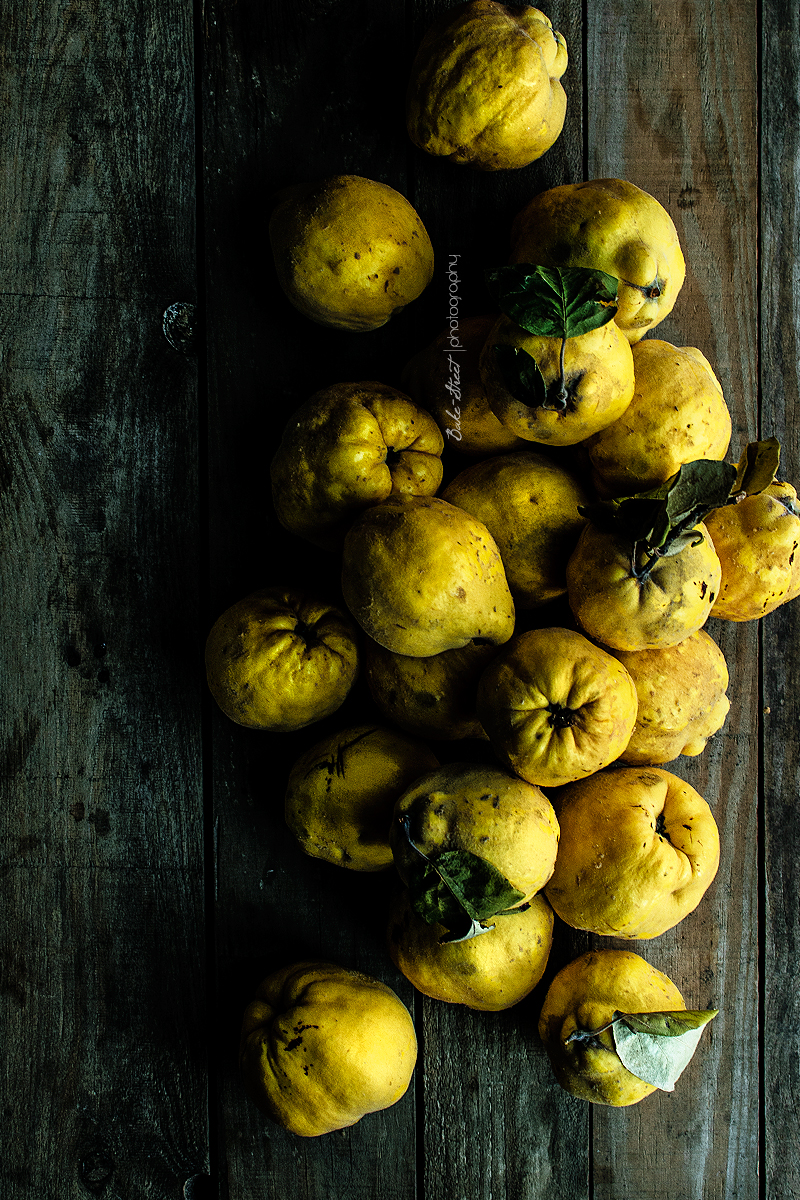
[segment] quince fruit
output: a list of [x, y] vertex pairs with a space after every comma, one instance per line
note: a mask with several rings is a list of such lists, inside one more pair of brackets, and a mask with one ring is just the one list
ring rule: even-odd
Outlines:
[[578, 480], [559, 464], [532, 450], [489, 457], [463, 470], [446, 486], [441, 498], [469, 513], [484, 524], [498, 545], [510, 590], [516, 606], [523, 609], [536, 608], [566, 594], [566, 565], [586, 520], [577, 510], [589, 500]]
[[587, 444], [596, 489], [601, 496], [625, 496], [654, 488], [672, 477], [683, 464], [702, 459], [723, 460], [728, 450], [731, 437], [731, 417], [720, 385], [707, 359], [695, 347], [676, 347], [664, 341], [648, 339], [633, 347], [634, 387], [633, 398], [623, 414], [611, 424], [591, 437]]
[[601, 179], [555, 187], [537, 195], [516, 217], [512, 226], [512, 262], [557, 267], [589, 267], [603, 271], [619, 280], [618, 311], [614, 319], [632, 345], [670, 313], [685, 279], [685, 262], [673, 221], [666, 210], [656, 199], [627, 180]]
[[436, 497], [394, 496], [365, 510], [349, 529], [344, 541], [342, 561], [342, 591], [347, 608], [364, 631], [379, 644], [396, 653], [424, 657], [467, 645], [473, 638], [499, 644], [510, 638], [514, 627], [514, 607], [498, 548], [484, 525], [460, 509]]
[[518, 894], [505, 908], [515, 908], [531, 900], [550, 878], [555, 863], [559, 832], [553, 807], [541, 789], [497, 768], [467, 763], [449, 763], [419, 778], [396, 802], [390, 835], [390, 843], [398, 873], [407, 887], [415, 883], [423, 859], [436, 860], [444, 852], [463, 852], [488, 862]]
[[413, 908], [408, 889], [399, 889], [391, 909], [387, 940], [391, 960], [419, 992], [440, 1001], [463, 1005], [474, 1010], [495, 1012], [507, 1009], [524, 999], [542, 979], [552, 946], [554, 919], [552, 909], [543, 896], [538, 894], [525, 906], [499, 914], [486, 923], [490, 928], [479, 935], [462, 940], [447, 940], [447, 931], [442, 924], [426, 922]]
[[498, 650], [494, 645], [469, 642], [465, 646], [443, 651], [430, 657], [416, 657], [392, 653], [368, 637], [361, 646], [364, 674], [374, 703], [383, 714], [402, 729], [415, 736], [446, 740], [470, 738], [485, 739], [486, 735], [475, 712], [475, 697], [479, 676]]
[[338, 384], [315, 393], [291, 418], [271, 465], [272, 494], [276, 515], [285, 528], [324, 549], [339, 548], [350, 523], [363, 509], [394, 494], [434, 495], [441, 484], [443, 439], [435, 420], [398, 390], [376, 382]]
[[660, 767], [611, 767], [564, 787], [553, 798], [561, 833], [555, 869], [544, 891], [556, 914], [571, 927], [607, 936], [630, 939], [651, 939], [673, 927], [696, 908], [717, 873], [720, 852], [718, 828], [707, 803], [691, 785]]
[[239, 1057], [242, 1081], [249, 1096], [272, 1120], [299, 1136], [314, 1137], [353, 1125], [366, 1114], [388, 1108], [400, 1100], [408, 1088], [416, 1062], [417, 1044], [413, 1023], [407, 1008], [386, 984], [363, 974], [324, 962], [300, 962], [274, 972], [261, 982], [254, 1001], [245, 1010], [242, 1024]]
[[527, 446], [525, 441], [503, 425], [491, 409], [479, 373], [479, 356], [488, 335], [497, 320], [496, 313], [459, 320], [457, 331], [445, 330], [435, 340], [408, 361], [401, 376], [401, 384], [416, 403], [431, 413], [451, 448], [464, 456], [481, 457]]
[[790, 484], [776, 480], [759, 493], [747, 496], [738, 503], [715, 510], [704, 520], [721, 564], [722, 575], [719, 592], [711, 611], [711, 616], [739, 622], [759, 619], [800, 594], [800, 508], [795, 488]]
[[731, 704], [726, 694], [729, 681], [729, 674], [724, 654], [706, 631], [700, 629], [673, 647], [636, 651], [611, 651], [629, 673], [636, 687], [638, 699], [637, 721], [629, 742], [620, 756], [620, 762], [639, 765], [654, 765], [669, 762], [680, 755], [697, 756], [703, 751], [709, 738], [722, 728]]
[[560, 81], [569, 61], [565, 41], [542, 12], [533, 7], [498, 3], [493, 0], [473, 0], [443, 14], [426, 33], [414, 59], [407, 95], [407, 129], [412, 142], [425, 152], [485, 171], [524, 167], [543, 155], [555, 142], [563, 129], [567, 98]]
[[[628, 408], [634, 393], [634, 363], [629, 342], [612, 319], [597, 328], [566, 340], [529, 333], [506, 315], [502, 315], [488, 335], [480, 359], [481, 379], [492, 411], [511, 432], [526, 440], [557, 446], [576, 445], [617, 420]], [[495, 350], [496, 345], [527, 353], [537, 363], [547, 389], [547, 397], [543, 403], [530, 403], [515, 390], [511, 391]], [[557, 400], [563, 386], [563, 400]]]
[[287, 189], [280, 196], [269, 221], [269, 236], [279, 284], [293, 306], [315, 323], [344, 330], [363, 331], [379, 328], [421, 294], [433, 278], [434, 258], [430, 238], [418, 214], [403, 195], [382, 182], [354, 175], [341, 175]]
[[393, 860], [389, 840], [389, 830], [396, 799], [421, 775], [439, 767], [438, 759], [427, 746], [396, 731], [367, 725], [347, 728], [329, 736], [312, 747], [295, 762], [288, 779], [284, 810], [287, 825], [307, 855], [356, 871], [377, 871], [391, 867]]
[[357, 676], [359, 663], [356, 628], [347, 616], [333, 605], [291, 588], [270, 587], [254, 592], [228, 608], [215, 622], [206, 641], [205, 660], [208, 685], [219, 707], [233, 721], [247, 727], [278, 732], [296, 731], [335, 712], [344, 702]]
[[592, 774], [614, 761], [627, 745], [635, 725], [637, 706], [636, 688], [627, 671], [614, 657], [575, 631], [559, 628], [532, 630], [516, 635], [496, 656], [480, 678], [477, 696], [477, 713], [499, 758], [520, 777], [541, 787], [556, 787]]
[[[686, 1006], [680, 991], [670, 979], [636, 954], [625, 950], [605, 949], [589, 951], [565, 966], [554, 978], [545, 997], [539, 1020], [539, 1032], [558, 1083], [570, 1094], [592, 1103], [621, 1107], [637, 1103], [656, 1090], [656, 1085], [640, 1079], [624, 1066], [617, 1052], [609, 1026], [616, 1012], [635, 1013], [685, 1011]], [[591, 1034], [596, 1031], [593, 1037], [575, 1037], [578, 1033]]]
[[576, 620], [587, 635], [615, 650], [642, 650], [673, 646], [701, 628], [707, 620], [719, 591], [721, 576], [720, 562], [708, 532], [702, 522], [693, 528], [694, 541], [688, 543], [677, 553], [659, 556], [640, 551], [627, 539], [590, 522], [584, 528], [566, 569], [568, 602]]

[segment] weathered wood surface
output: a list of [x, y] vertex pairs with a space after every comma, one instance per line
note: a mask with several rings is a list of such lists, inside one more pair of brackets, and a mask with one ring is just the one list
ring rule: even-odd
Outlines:
[[[797, 962], [798, 604], [787, 606], [758, 625], [711, 624], [731, 667], [730, 720], [702, 757], [670, 766], [706, 795], [719, 821], [724, 853], [718, 879], [698, 910], [667, 935], [632, 947], [676, 981], [691, 1006], [722, 1009], [678, 1086], [627, 1110], [590, 1109], [554, 1084], [535, 1031], [544, 986], [506, 1014], [476, 1014], [420, 998], [392, 966], [383, 944], [390, 879], [356, 876], [303, 857], [282, 822], [283, 787], [292, 761], [322, 736], [371, 712], [363, 685], [336, 717], [284, 738], [240, 730], [215, 710], [202, 681], [203, 637], [221, 610], [262, 583], [297, 581], [338, 598], [337, 564], [297, 549], [271, 514], [268, 467], [288, 416], [315, 389], [336, 381], [373, 378], [398, 385], [404, 362], [445, 326], [447, 256], [457, 253], [463, 317], [487, 310], [481, 272], [505, 259], [510, 218], [535, 191], [584, 177], [625, 176], [658, 197], [676, 220], [689, 268], [685, 289], [657, 336], [701, 348], [717, 371], [734, 418], [733, 455], [755, 434], [782, 438], [785, 478], [798, 481], [798, 13], [788, 0], [633, 4], [556, 0], [545, 8], [570, 45], [568, 125], [552, 152], [526, 170], [486, 177], [419, 155], [405, 138], [402, 95], [413, 50], [443, 1], [225, 0], [62, 4], [22, 0], [1, 16], [0, 209], [3, 214], [0, 319], [3, 832], [0, 982], [4, 1154], [0, 1159], [0, 1198], [165, 1197], [212, 1195], [220, 1200], [410, 1200], [650, 1200], [777, 1200], [800, 1195], [797, 1107]], [[304, 956], [328, 957], [385, 979], [413, 1009], [422, 1051], [413, 1087], [397, 1106], [323, 1139], [298, 1139], [272, 1125], [244, 1100], [235, 1069], [240, 1011], [270, 966]], [[383, 330], [348, 335], [309, 324], [289, 307], [277, 287], [265, 237], [271, 196], [288, 183], [346, 171], [383, 180], [405, 193], [423, 217], [437, 250], [437, 275], [425, 295]], [[197, 361], [164, 340], [160, 317], [173, 301], [205, 302]], [[547, 978], [587, 942], [561, 926]], [[486, 757], [485, 745], [435, 746], [441, 758]], [[198, 189], [193, 171], [195, 100], [203, 151]]]

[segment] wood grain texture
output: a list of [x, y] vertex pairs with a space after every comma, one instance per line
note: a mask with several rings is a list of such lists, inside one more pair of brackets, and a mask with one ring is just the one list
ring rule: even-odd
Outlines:
[[2, 895], [0, 915], [4, 1141], [0, 1194], [34, 1198], [173, 1194], [206, 1164], [203, 930], [203, 862], [198, 681], [193, 658], [198, 548], [194, 364], [168, 347], [160, 327], [168, 303], [194, 299], [194, 213], [190, 12], [188, 4], [118, 4], [112, 9], [89, 0], [81, 5], [19, 4], [2, 15], [0, 208], [4, 214], [0, 263], [0, 460], [2, 527]]
[[[765, 888], [764, 909], [763, 988], [764, 992], [763, 1059], [765, 1115], [765, 1185], [767, 1197], [800, 1198], [800, 1138], [796, 1122], [785, 1118], [796, 1111], [800, 1100], [797, 1030], [800, 1019], [797, 984], [798, 932], [798, 862], [797, 800], [800, 771], [797, 736], [800, 720], [796, 681], [800, 667], [800, 613], [797, 600], [780, 608], [762, 621]], [[800, 393], [798, 332], [800, 324], [795, 258], [800, 234], [800, 16], [794, 4], [770, 2], [764, 8], [761, 161], [761, 436], [777, 436], [783, 445], [780, 476], [797, 486], [800, 481]]]
[[[735, 459], [757, 430], [757, 309], [753, 302], [753, 282], [757, 276], [757, 19], [755, 4], [659, 3], [637, 8], [608, 0], [591, 8], [587, 33], [589, 173], [629, 179], [661, 200], [675, 221], [687, 261], [687, 280], [673, 311], [652, 335], [679, 345], [696, 345], [708, 357], [722, 385], [733, 419], [732, 455]], [[729, 666], [731, 710], [726, 726], [698, 760], [679, 760], [668, 768], [687, 780], [709, 801], [719, 826], [722, 856], [718, 877], [696, 911], [660, 938], [629, 946], [670, 976], [683, 992], [688, 1007], [721, 1009], [674, 1093], [659, 1093], [638, 1107], [618, 1112], [600, 1109], [593, 1114], [595, 1200], [681, 1196], [693, 1200], [746, 1200], [758, 1196], [758, 835], [758, 627], [711, 620], [706, 627], [724, 651]]]
[[[272, 511], [269, 465], [290, 416], [318, 387], [370, 378], [393, 384], [403, 361], [394, 329], [352, 335], [314, 325], [291, 308], [277, 284], [266, 232], [275, 191], [294, 183], [340, 173], [365, 175], [407, 192], [398, 43], [405, 37], [405, 13], [401, 4], [338, 3], [207, 4], [204, 25], [205, 84], [204, 109], [205, 214], [207, 243], [211, 603], [208, 628], [225, 607], [265, 583], [304, 587], [341, 605], [338, 557], [313, 550], [283, 531]], [[220, 1187], [233, 1200], [338, 1197], [355, 1200], [378, 1195], [403, 1200], [414, 1193], [417, 1159], [413, 1087], [398, 1105], [325, 1138], [298, 1138], [268, 1121], [247, 1101], [239, 1081], [236, 1050], [242, 1013], [260, 979], [278, 964], [312, 957], [378, 976], [413, 1007], [413, 990], [393, 966], [385, 947], [389, 880], [350, 872], [304, 857], [284, 823], [283, 802], [289, 770], [299, 754], [330, 733], [374, 716], [362, 686], [333, 717], [292, 735], [264, 734], [235, 727], [220, 714], [214, 715], [213, 768], [217, 846], [218, 1043], [214, 1046], [220, 1097]]]

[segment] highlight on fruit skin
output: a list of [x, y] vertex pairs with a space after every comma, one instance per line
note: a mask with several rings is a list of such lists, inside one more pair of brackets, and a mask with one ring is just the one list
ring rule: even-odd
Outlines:
[[420, 296], [433, 278], [434, 256], [430, 238], [418, 213], [402, 194], [385, 183], [354, 175], [339, 175], [289, 188], [279, 195], [269, 221], [269, 238], [279, 285], [292, 305], [316, 324], [354, 332], [378, 329]]
[[365, 1116], [396, 1104], [408, 1089], [417, 1059], [417, 1040], [410, 1012], [391, 988], [375, 978], [328, 962], [301, 961], [274, 971], [261, 982], [243, 1016], [240, 1039], [239, 1060], [241, 1078], [248, 1097], [276, 1123], [301, 1137], [315, 1137], [351, 1126]]
[[411, 141], [426, 153], [483, 171], [523, 168], [543, 155], [555, 143], [563, 128], [568, 100], [560, 81], [568, 65], [566, 41], [543, 12], [531, 6], [509, 5], [490, 0], [473, 0], [445, 12], [429, 28], [419, 47], [412, 66], [406, 101], [407, 128]]

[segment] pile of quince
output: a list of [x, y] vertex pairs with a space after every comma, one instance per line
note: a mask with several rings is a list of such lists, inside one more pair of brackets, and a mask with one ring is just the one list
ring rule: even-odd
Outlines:
[[[300, 729], [338, 712], [361, 674], [376, 712], [376, 723], [345, 726], [309, 748], [290, 771], [284, 818], [305, 853], [354, 871], [395, 870], [398, 884], [386, 935], [391, 960], [421, 993], [442, 1001], [494, 1012], [522, 1001], [545, 975], [555, 916], [576, 929], [616, 938], [652, 940], [695, 910], [715, 877], [721, 848], [714, 815], [698, 791], [663, 767], [681, 755], [699, 755], [729, 713], [727, 665], [706, 620], [754, 621], [800, 593], [800, 512], [794, 487], [775, 479], [780, 449], [774, 439], [750, 444], [730, 463], [731, 417], [713, 367], [699, 350], [645, 337], [672, 310], [684, 281], [685, 264], [674, 223], [656, 199], [625, 180], [606, 179], [552, 188], [535, 197], [513, 222], [511, 259], [486, 277], [493, 312], [459, 319], [407, 363], [402, 392], [378, 381], [336, 382], [309, 398], [289, 421], [271, 469], [274, 512], [302, 549], [336, 563], [344, 602], [302, 591], [286, 579], [242, 599], [217, 620], [207, 640], [207, 682], [232, 721], [276, 734]], [[241, 1060], [250, 1091], [275, 1119], [302, 1135], [327, 1132], [397, 1100], [409, 1082], [416, 1051], [408, 1010], [381, 985], [331, 966], [301, 964], [264, 984], [244, 1023]], [[688, 1013], [675, 985], [633, 952], [596, 950], [570, 964], [551, 982], [539, 1027], [558, 1080], [567, 1090], [594, 1102], [625, 1106], [675, 1082], [713, 1010]], [[383, 186], [346, 176], [283, 198], [272, 238], [287, 296], [311, 318], [341, 328], [375, 329], [424, 288], [432, 275], [432, 248], [418, 216]], [[436, 122], [419, 99], [459, 70], [457, 54], [431, 68], [439, 31], [424, 45], [409, 95], [410, 133], [421, 147], [485, 169], [519, 165], [495, 146], [464, 108], [438, 124], [474, 121], [455, 149], [438, 145]], [[563, 42], [538, 10], [526, 9], [546, 52], [541, 144], [557, 136], [564, 116], [555, 84], [567, 61]], [[361, 1053], [383, 1046], [367, 1075], [334, 1101], [344, 1037]], [[440, 763], [429, 742], [488, 744], [495, 761]], [[505, 7], [478, 0], [459, 20], [460, 54], [472, 35], [467, 15]], [[334, 228], [338, 258], [319, 262]], [[374, 194], [382, 208], [357, 222]]]

